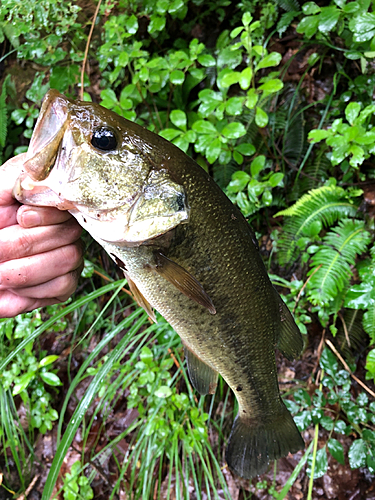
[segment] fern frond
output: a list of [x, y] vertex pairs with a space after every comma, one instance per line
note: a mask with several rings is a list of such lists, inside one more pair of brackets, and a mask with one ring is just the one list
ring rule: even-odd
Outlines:
[[297, 0], [277, 0], [277, 4], [286, 11], [298, 11], [301, 9]]
[[286, 265], [298, 257], [299, 251], [297, 244], [299, 239], [310, 235], [311, 228], [313, 224], [320, 224], [327, 227], [332, 226], [339, 218], [354, 216], [357, 210], [357, 205], [351, 200], [349, 200], [346, 191], [340, 187], [332, 185], [321, 187], [310, 191], [299, 199], [295, 204], [288, 208], [277, 213], [276, 216], [285, 216], [290, 218], [284, 225], [282, 234], [278, 243], [279, 252], [278, 253], [280, 264]]
[[287, 159], [292, 163], [297, 164], [303, 151], [305, 140], [305, 122], [303, 112], [298, 110], [297, 108], [288, 125], [284, 140], [284, 154]]
[[350, 266], [355, 264], [356, 257], [364, 252], [371, 240], [369, 232], [364, 229], [364, 221], [347, 219], [344, 219], [339, 222], [338, 226], [331, 231], [327, 233], [323, 240], [323, 244], [314, 255], [311, 262], [312, 267], [308, 274], [312, 276], [307, 286], [307, 293], [310, 301], [315, 305], [323, 305], [334, 298], [336, 294], [344, 289], [349, 283], [350, 278], [352, 274]]
[[327, 158], [326, 154], [327, 150], [325, 144], [323, 148], [322, 146], [319, 151], [313, 160], [309, 162], [303, 170], [306, 175], [307, 176], [300, 180], [299, 186], [302, 193], [316, 188], [328, 179], [330, 171], [332, 167], [330, 160]]

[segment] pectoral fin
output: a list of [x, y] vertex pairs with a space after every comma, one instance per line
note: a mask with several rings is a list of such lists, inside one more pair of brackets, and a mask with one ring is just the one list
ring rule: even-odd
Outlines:
[[279, 305], [280, 323], [279, 335], [277, 341], [277, 347], [287, 359], [291, 361], [299, 356], [303, 348], [303, 340], [300, 331], [293, 318], [288, 308], [276, 291], [275, 291]]
[[186, 270], [165, 256], [159, 251], [155, 251], [154, 253], [156, 265], [155, 271], [167, 280], [181, 292], [192, 300], [206, 308], [212, 314], [216, 314], [216, 310], [212, 301], [208, 294], [205, 291], [202, 285]]
[[216, 390], [217, 385], [218, 373], [205, 363], [185, 345], [184, 346], [185, 358], [187, 362], [187, 366], [190, 380], [194, 388], [202, 395], [210, 394], [214, 394]]
[[127, 279], [131, 293], [138, 304], [140, 306], [145, 310], [148, 315], [150, 319], [156, 323], [157, 322], [156, 317], [151, 305], [150, 304], [145, 298], [140, 291], [136, 285], [131, 279], [127, 273], [127, 272], [123, 271], [126, 279]]

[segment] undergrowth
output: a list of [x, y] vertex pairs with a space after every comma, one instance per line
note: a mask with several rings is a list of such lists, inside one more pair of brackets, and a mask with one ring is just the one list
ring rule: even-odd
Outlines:
[[[239, 489], [242, 499], [265, 488], [273, 498], [284, 499], [305, 466], [310, 479], [306, 498], [312, 498], [313, 481], [327, 473], [330, 458], [356, 469], [364, 466], [370, 475], [375, 474], [375, 396], [370, 388], [353, 385], [357, 362], [369, 384], [375, 380], [375, 315], [374, 274], [375, 266], [373, 209], [374, 99], [375, 15], [370, 0], [313, 2], [245, 0], [237, 5], [229, 1], [209, 2], [179, 0], [102, 2], [85, 63], [84, 99], [93, 100], [165, 137], [191, 156], [208, 171], [254, 227], [267, 266], [302, 331], [313, 345], [326, 342], [329, 347], [318, 351], [317, 370], [311, 374], [313, 383], [300, 380], [283, 396], [301, 431], [313, 430], [313, 440], [283, 488], [261, 481]], [[123, 281], [102, 285], [110, 272], [99, 255], [91, 254], [78, 292], [69, 302], [0, 322], [0, 437], [4, 452], [0, 458], [3, 479], [0, 485], [12, 499], [25, 492], [36, 470], [44, 469], [36, 445], [38, 437], [56, 432], [56, 449], [41, 498], [101, 498], [188, 498], [193, 490], [197, 498], [231, 498], [222, 454], [236, 408], [229, 390], [221, 380], [216, 398], [198, 398], [191, 388], [184, 365], [179, 339], [162, 318], [152, 326], [143, 311], [135, 307], [121, 290]], [[0, 94], [0, 161], [26, 150], [44, 93], [51, 87], [77, 99], [87, 40], [95, 5], [50, 0], [46, 2], [3, 0], [0, 11], [1, 62], [6, 66]], [[28, 68], [29, 84], [21, 87], [19, 75]], [[98, 476], [112, 479], [99, 487]], [[352, 437], [347, 450], [341, 439]], [[317, 438], [323, 429], [324, 445]], [[116, 415], [120, 415], [121, 426], [116, 427]]]

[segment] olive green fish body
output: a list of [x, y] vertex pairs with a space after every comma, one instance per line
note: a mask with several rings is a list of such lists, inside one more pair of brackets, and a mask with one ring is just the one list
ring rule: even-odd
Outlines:
[[[53, 90], [45, 99], [32, 141], [25, 174], [15, 188], [16, 198], [25, 203], [56, 206], [69, 210], [103, 247], [124, 272], [136, 300], [153, 316], [152, 307], [159, 311], [178, 333], [183, 341], [189, 374], [194, 387], [202, 394], [214, 393], [219, 372], [234, 392], [239, 404], [239, 412], [233, 427], [227, 450], [227, 464], [242, 477], [250, 478], [263, 472], [270, 461], [302, 448], [304, 444], [290, 414], [280, 398], [275, 360], [276, 346], [290, 359], [298, 356], [302, 348], [302, 338], [287, 308], [271, 284], [259, 253], [256, 240], [246, 220], [204, 170], [180, 150], [160, 137], [96, 105], [72, 102]], [[56, 129], [50, 138], [46, 127]]]

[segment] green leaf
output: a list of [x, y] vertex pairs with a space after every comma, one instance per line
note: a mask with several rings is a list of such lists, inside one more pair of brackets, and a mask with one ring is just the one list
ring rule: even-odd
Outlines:
[[354, 167], [357, 167], [363, 163], [366, 157], [365, 152], [362, 147], [359, 146], [354, 144], [349, 149], [347, 154], [352, 155], [351, 159], [349, 160], [349, 164]]
[[282, 56], [280, 53], [276, 52], [272, 52], [263, 58], [257, 65], [255, 69], [255, 72], [259, 71], [260, 69], [269, 67], [276, 66], [281, 62]]
[[35, 372], [33, 371], [29, 371], [31, 372], [26, 373], [20, 377], [17, 378], [15, 384], [13, 388], [12, 394], [15, 395], [19, 394], [27, 388], [29, 384], [35, 377]]
[[173, 124], [177, 127], [184, 131], [186, 131], [187, 121], [186, 113], [184, 111], [178, 110], [172, 110], [170, 114], [170, 119]]
[[371, 12], [365, 12], [351, 18], [349, 22], [349, 28], [353, 33], [353, 41], [358, 42], [364, 42], [369, 40], [374, 37], [375, 29], [375, 14]]
[[153, 361], [153, 354], [150, 348], [146, 346], [144, 346], [141, 351], [140, 356], [140, 360], [147, 365], [150, 365]]
[[365, 466], [366, 460], [366, 446], [364, 440], [360, 439], [356, 439], [352, 444], [348, 452], [349, 462], [351, 468], [354, 469]]
[[154, 14], [150, 16], [150, 22], [147, 29], [150, 34], [152, 34], [156, 32], [156, 31], [160, 31], [164, 29], [166, 21], [166, 17], [162, 17], [155, 14]]
[[170, 387], [165, 385], [164, 386], [160, 386], [155, 392], [154, 394], [156, 397], [164, 399], [169, 397], [172, 395], [172, 391]]
[[244, 27], [242, 26], [236, 28], [231, 31], [230, 36], [232, 39], [237, 37], [244, 29]]
[[38, 365], [38, 369], [39, 368], [47, 366], [57, 360], [60, 357], [57, 355], [49, 355], [41, 360]]
[[357, 102], [352, 102], [347, 105], [347, 106], [345, 110], [345, 115], [348, 122], [352, 125], [353, 125], [355, 120], [358, 116], [361, 108], [361, 105]]
[[212, 67], [216, 65], [216, 61], [214, 57], [209, 54], [202, 54], [198, 56], [198, 63], [205, 67]]
[[252, 177], [257, 177], [257, 176], [264, 167], [265, 165], [265, 161], [266, 159], [264, 155], [260, 155], [256, 157], [251, 163], [250, 169]]
[[323, 7], [319, 16], [319, 23], [318, 27], [319, 31], [323, 33], [327, 33], [335, 27], [340, 16], [340, 10], [335, 6], [331, 6], [327, 7]]
[[212, 123], [206, 120], [198, 120], [192, 124], [192, 129], [195, 131], [200, 134], [217, 134], [217, 130], [216, 129]]
[[310, 426], [312, 422], [311, 411], [305, 410], [298, 414], [293, 417], [298, 429], [301, 432], [306, 429]]
[[339, 441], [331, 437], [328, 441], [328, 450], [335, 460], [337, 460], [340, 464], [344, 465], [345, 463], [343, 446], [342, 445]]
[[316, 3], [311, 1], [312, 2], [307, 2], [302, 5], [302, 12], [306, 15], [312, 15], [317, 13], [321, 11], [321, 9]]
[[239, 78], [238, 82], [242, 90], [247, 90], [250, 86], [253, 75], [252, 67], [248, 67], [241, 71], [240, 75], [239, 73]]
[[12, 110], [11, 116], [13, 121], [18, 125], [20, 125], [24, 120], [28, 113], [28, 110], [21, 109], [17, 109], [13, 111]]
[[266, 112], [258, 106], [256, 107], [255, 122], [259, 128], [264, 128], [268, 123], [268, 116]]
[[250, 89], [247, 93], [247, 98], [245, 102], [245, 105], [250, 109], [254, 109], [258, 101], [258, 96], [255, 90], [256, 89]]
[[126, 31], [130, 34], [134, 34], [137, 32], [138, 28], [138, 18], [133, 14], [129, 16], [125, 22]]
[[230, 139], [237, 139], [241, 137], [246, 134], [246, 130], [243, 124], [238, 122], [232, 122], [227, 125], [222, 129], [221, 133], [226, 137]]
[[206, 149], [206, 155], [207, 159], [211, 164], [215, 162], [219, 156], [221, 151], [221, 142], [219, 138], [215, 138], [209, 145]]
[[62, 383], [57, 375], [51, 372], [40, 372], [40, 375], [43, 381], [47, 384], [51, 386], [58, 386], [62, 385]]
[[299, 24], [296, 29], [297, 33], [303, 33], [305, 34], [307, 38], [311, 38], [316, 32], [318, 28], [319, 20], [319, 16], [308, 16], [304, 18], [303, 18]]
[[[317, 479], [323, 476], [327, 472], [328, 466], [326, 447], [323, 447], [317, 451], [316, 456], [314, 474], [314, 479]], [[308, 463], [307, 472], [310, 477], [311, 473], [312, 455], [310, 455], [308, 459]]]
[[271, 186], [271, 187], [275, 187], [281, 184], [283, 180], [284, 176], [284, 174], [280, 172], [277, 172], [272, 174], [268, 181]]
[[179, 85], [183, 83], [184, 83], [185, 77], [185, 75], [183, 71], [179, 70], [173, 70], [170, 75], [170, 81], [175, 85]]
[[249, 12], [245, 12], [242, 17], [242, 22], [245, 27], [249, 26], [253, 18], [251, 14]]
[[334, 377], [338, 369], [338, 362], [335, 356], [331, 350], [329, 348], [325, 347], [323, 350], [319, 363], [321, 368], [329, 375]]
[[245, 172], [241, 171], [237, 171], [232, 175], [232, 179], [227, 188], [228, 193], [237, 193], [244, 190], [250, 180], [250, 176]]
[[319, 129], [314, 129], [309, 132], [308, 136], [308, 140], [312, 143], [316, 143], [321, 141], [332, 135], [332, 131], [331, 130]]
[[226, 110], [227, 114], [234, 116], [242, 114], [244, 101], [245, 101], [245, 98], [241, 96], [240, 97], [236, 96], [229, 98], [226, 104]]
[[182, 134], [182, 131], [180, 130], [168, 128], [167, 129], [161, 130], [159, 133], [160, 136], [169, 141], [173, 141], [174, 139]]
[[249, 143], [243, 143], [236, 146], [235, 149], [237, 151], [243, 155], [247, 156], [251, 156], [256, 153], [256, 149], [254, 145]]
[[278, 79], [272, 79], [258, 87], [258, 90], [260, 90], [267, 94], [275, 93], [282, 89], [284, 85], [282, 81]]
[[239, 73], [234, 71], [233, 71], [226, 73], [221, 79], [221, 86], [225, 88], [226, 88], [234, 84], [238, 83], [239, 79]]

